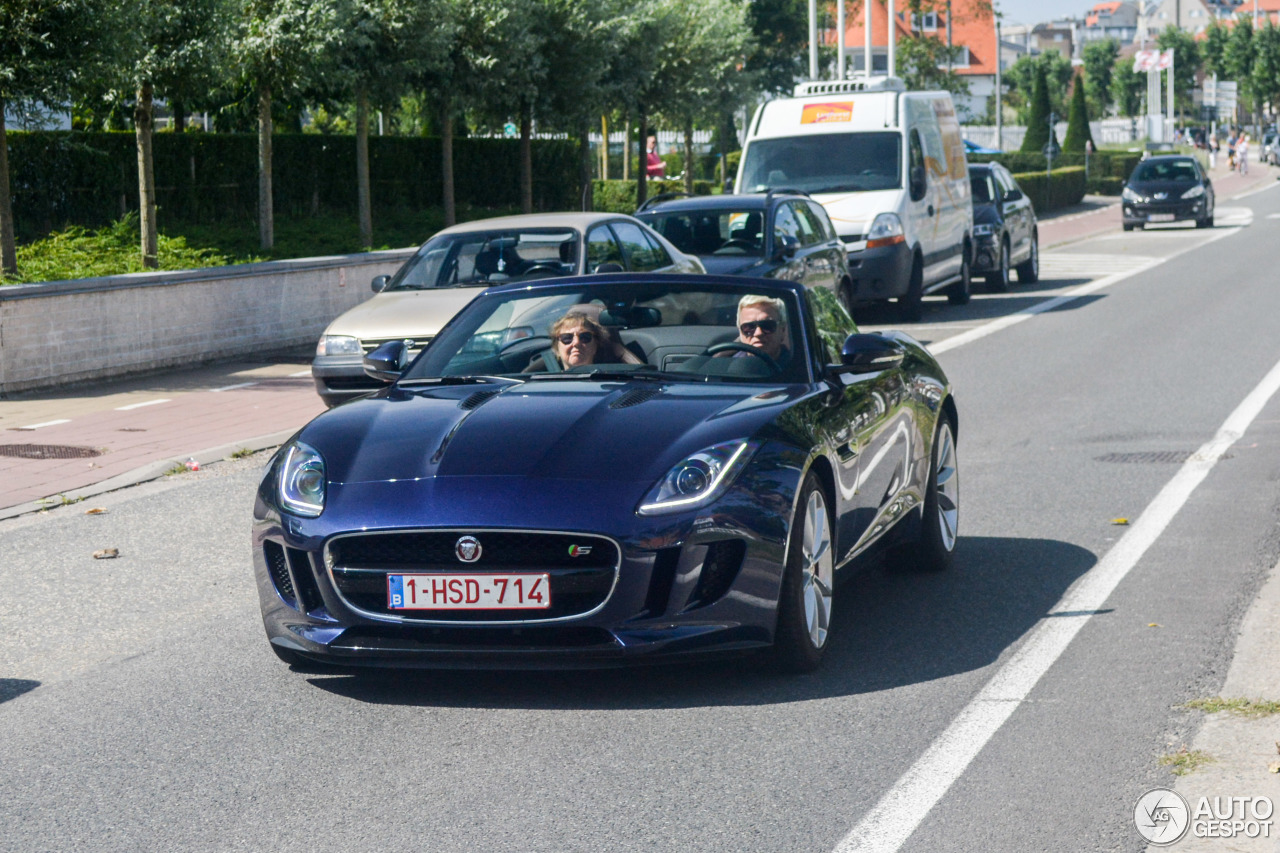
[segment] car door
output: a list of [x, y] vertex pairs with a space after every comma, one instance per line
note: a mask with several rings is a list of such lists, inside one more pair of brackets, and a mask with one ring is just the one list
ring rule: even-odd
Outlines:
[[598, 225], [590, 231], [586, 243], [586, 261], [584, 271], [588, 274], [599, 272], [621, 272], [626, 268], [621, 250], [613, 233], [607, 225]]
[[1010, 173], [1001, 168], [995, 168], [992, 173], [996, 178], [1001, 196], [1001, 209], [1006, 231], [1009, 235], [1011, 260], [1015, 263], [1021, 262], [1029, 256], [1032, 236], [1032, 209], [1030, 201], [1020, 189]]
[[831, 235], [827, 232], [827, 225], [815, 210], [816, 203], [804, 201], [792, 202], [801, 231], [801, 252], [804, 256], [805, 270], [805, 282], [809, 287], [820, 286], [834, 290], [837, 285], [837, 269], [833, 255]]

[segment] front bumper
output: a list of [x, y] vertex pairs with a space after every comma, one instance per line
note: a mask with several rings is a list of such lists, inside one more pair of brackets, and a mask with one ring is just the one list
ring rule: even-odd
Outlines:
[[313, 361], [311, 369], [317, 392], [327, 406], [331, 407], [355, 398], [386, 387], [385, 383], [380, 382], [370, 377], [363, 371], [363, 355], [347, 355], [343, 356], [317, 356]]
[[1143, 224], [1165, 224], [1171, 222], [1201, 220], [1207, 216], [1208, 199], [1203, 196], [1195, 199], [1170, 202], [1124, 202], [1122, 210], [1123, 222], [1128, 225]]
[[850, 251], [847, 256], [851, 274], [854, 281], [854, 301], [865, 302], [894, 298], [906, 294], [910, 284], [913, 255], [908, 245], [904, 242], [895, 245]]
[[994, 272], [1000, 268], [1000, 238], [998, 234], [976, 236], [971, 265], [971, 272], [976, 273]]
[[[512, 477], [489, 478], [479, 499], [475, 482], [455, 477], [416, 482], [356, 484], [336, 488], [322, 517], [306, 520], [278, 513], [260, 491], [252, 536], [255, 572], [266, 634], [272, 643], [316, 661], [351, 666], [451, 668], [569, 668], [618, 666], [652, 660], [742, 652], [772, 644], [791, 508], [802, 459], [758, 481], [749, 471], [714, 505], [682, 515], [638, 517], [632, 505], [611, 511], [579, 498], [608, 486], [598, 481], [546, 481]], [[603, 601], [581, 615], [539, 620], [536, 611], [509, 611], [513, 617], [470, 624], [455, 611], [376, 613], [355, 604], [329, 546], [339, 537], [363, 526], [372, 531], [427, 531], [492, 539], [518, 530], [532, 539], [547, 534], [607, 538], [618, 545], [616, 577]], [[479, 563], [469, 566], [446, 558], [383, 569], [391, 573], [462, 573], [487, 569]], [[367, 506], [363, 525], [338, 522], [344, 507]], [[420, 507], [439, 507], [425, 518]]]

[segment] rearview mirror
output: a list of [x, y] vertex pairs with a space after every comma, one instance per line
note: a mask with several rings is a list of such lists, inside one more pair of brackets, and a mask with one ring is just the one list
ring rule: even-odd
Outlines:
[[371, 288], [374, 293], [378, 293], [385, 289], [390, 279], [390, 275], [380, 275], [374, 277], [371, 281]]
[[405, 341], [390, 341], [379, 346], [363, 358], [362, 365], [365, 374], [374, 379], [387, 383], [393, 382], [400, 377], [407, 363], [408, 345]]
[[894, 340], [878, 334], [859, 333], [850, 335], [843, 344], [841, 354], [842, 364], [828, 366], [828, 372], [835, 374], [859, 374], [875, 372], [899, 366], [905, 358], [905, 350], [901, 344]]

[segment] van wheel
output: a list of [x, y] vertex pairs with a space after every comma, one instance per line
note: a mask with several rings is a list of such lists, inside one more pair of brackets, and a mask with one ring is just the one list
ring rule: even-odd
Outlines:
[[1036, 283], [1039, 278], [1039, 265], [1038, 232], [1033, 232], [1028, 260], [1016, 267], [1019, 283]]
[[971, 300], [971, 289], [970, 246], [966, 240], [962, 249], [962, 265], [959, 281], [949, 286], [947, 293], [948, 302], [953, 305], [965, 305]]
[[897, 299], [899, 319], [904, 322], [917, 322], [923, 318], [923, 274], [921, 260], [917, 257], [913, 263], [909, 285], [906, 293]]
[[852, 283], [847, 278], [840, 283], [838, 294], [839, 300], [851, 317], [853, 316], [854, 310], [853, 287]]

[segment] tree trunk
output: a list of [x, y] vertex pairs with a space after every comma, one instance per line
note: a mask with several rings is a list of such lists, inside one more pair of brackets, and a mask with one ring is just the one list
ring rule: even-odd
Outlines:
[[368, 131], [369, 107], [367, 90], [361, 88], [357, 94], [356, 115], [356, 158], [358, 205], [358, 213], [361, 247], [367, 250], [372, 247], [372, 229], [369, 161], [368, 144]]
[[694, 191], [694, 182], [693, 123], [691, 118], [686, 120], [684, 130], [684, 191], [692, 195]]
[[154, 166], [152, 143], [154, 110], [153, 105], [153, 86], [145, 81], [138, 89], [134, 114], [139, 190], [140, 226], [142, 265], [147, 269], [157, 269], [158, 259]]
[[184, 104], [180, 101], [176, 99], [171, 99], [170, 106], [172, 113], [173, 131], [177, 133], [185, 132], [186, 122], [186, 113]]
[[446, 227], [456, 224], [456, 214], [453, 157], [453, 144], [454, 130], [451, 98], [446, 96], [442, 110], [441, 133], [442, 179], [442, 199], [444, 210], [444, 219]]
[[527, 108], [521, 112], [520, 121], [520, 178], [521, 208], [523, 213], [528, 214], [533, 212], [532, 172], [531, 137], [531, 117]]
[[624, 139], [622, 157], [622, 180], [625, 182], [631, 180], [630, 155], [631, 122], [629, 114], [624, 123]]
[[272, 205], [271, 194], [271, 87], [264, 84], [258, 88], [258, 240], [263, 250], [270, 249], [276, 243], [275, 224], [275, 211]]
[[647, 199], [647, 140], [648, 130], [646, 113], [642, 111], [639, 117], [639, 128], [637, 170], [637, 188], [636, 203], [638, 208], [644, 204]]
[[580, 124], [579, 133], [579, 173], [581, 206], [583, 211], [593, 211], [593, 193], [592, 168], [589, 135], [589, 123], [583, 120]]
[[16, 251], [11, 200], [6, 128], [4, 114], [7, 105], [5, 99], [0, 98], [0, 266], [5, 274], [17, 275]]

